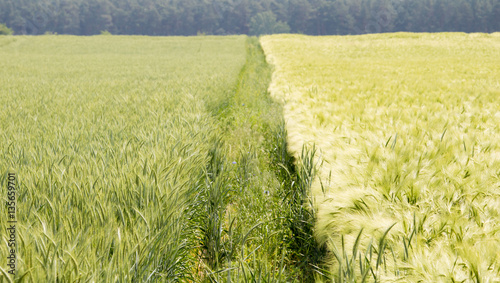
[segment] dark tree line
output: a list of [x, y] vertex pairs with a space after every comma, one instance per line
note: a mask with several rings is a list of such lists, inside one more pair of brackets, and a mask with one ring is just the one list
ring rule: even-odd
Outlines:
[[283, 32], [301, 33], [314, 35], [355, 34], [401, 31], [424, 32], [456, 31], [471, 32], [489, 32], [500, 31], [500, 0], [0, 0], [0, 22], [13, 30], [15, 34], [40, 34], [49, 33], [87, 35], [100, 34], [103, 30], [115, 34], [167, 35], [224, 34], [257, 34]]

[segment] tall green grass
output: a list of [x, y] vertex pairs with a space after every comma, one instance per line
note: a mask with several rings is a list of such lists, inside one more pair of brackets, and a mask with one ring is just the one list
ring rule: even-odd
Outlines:
[[[281, 106], [270, 97], [267, 91], [272, 69], [265, 63], [265, 58], [256, 38], [249, 38], [247, 44], [247, 62], [239, 75], [239, 79], [233, 93], [219, 102], [227, 106], [216, 112], [223, 133], [222, 140], [216, 143], [212, 154], [215, 165], [211, 162], [207, 169], [206, 184], [206, 199], [203, 206], [208, 217], [202, 218], [206, 228], [201, 230], [209, 232], [202, 242], [204, 252], [205, 256], [206, 272], [205, 279], [214, 282], [285, 282], [302, 281], [304, 270], [295, 256], [296, 251], [292, 244], [294, 239], [290, 237], [290, 214], [284, 191], [290, 190], [290, 179], [295, 173], [284, 175], [278, 171], [285, 166], [295, 168], [294, 160], [288, 153], [286, 147], [280, 150], [276, 149], [286, 143]], [[210, 248], [217, 245], [222, 247], [218, 249]]]
[[213, 107], [222, 110], [213, 112], [219, 121], [223, 134], [220, 139], [214, 141], [204, 179], [205, 185], [200, 197], [198, 218], [194, 219], [200, 234], [200, 280], [215, 282], [310, 282], [321, 273], [322, 257], [326, 249], [318, 246], [313, 234], [315, 215], [306, 192], [311, 184], [315, 171], [313, 160], [314, 151], [304, 149], [304, 156], [296, 161], [288, 152], [285, 128], [281, 110], [282, 105], [271, 99], [267, 91], [272, 69], [266, 64], [264, 55], [256, 38], [249, 38], [247, 44], [247, 61], [240, 73], [238, 82], [233, 93], [218, 102], [226, 107]]

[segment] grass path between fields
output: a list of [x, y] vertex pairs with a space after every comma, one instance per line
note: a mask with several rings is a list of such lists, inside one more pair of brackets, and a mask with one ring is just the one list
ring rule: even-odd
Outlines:
[[[238, 82], [233, 93], [212, 106], [215, 116], [220, 120], [221, 132], [225, 133], [215, 144], [207, 171], [206, 197], [201, 214], [207, 219], [222, 219], [216, 223], [206, 220], [199, 231], [213, 231], [202, 236], [199, 254], [203, 257], [203, 265], [196, 273], [204, 272], [200, 279], [221, 282], [312, 282], [320, 270], [319, 266], [325, 251], [317, 248], [313, 235], [314, 216], [308, 208], [307, 193], [315, 173], [311, 163], [313, 152], [305, 150], [297, 161], [288, 153], [287, 136], [282, 111], [282, 105], [271, 98], [268, 92], [272, 69], [266, 62], [264, 54], [256, 37], [247, 40], [247, 61], [240, 73]], [[225, 192], [222, 188], [229, 188]]]

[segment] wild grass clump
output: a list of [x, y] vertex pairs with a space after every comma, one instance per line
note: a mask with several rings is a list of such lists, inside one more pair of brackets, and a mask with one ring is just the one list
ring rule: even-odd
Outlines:
[[270, 89], [273, 96], [285, 102], [284, 114], [287, 125], [289, 147], [296, 157], [300, 156], [304, 144], [316, 144], [318, 153], [315, 162], [321, 165], [311, 191], [317, 208], [314, 233], [318, 242], [327, 246], [331, 282], [386, 282], [394, 281], [417, 282], [494, 282], [500, 280], [500, 238], [498, 222], [500, 196], [498, 192], [500, 117], [495, 101], [499, 94], [498, 81], [500, 40], [495, 34], [401, 34], [391, 34], [337, 37], [313, 37], [289, 35], [266, 36], [260, 40], [269, 60], [276, 68]]
[[294, 265], [302, 271], [299, 277], [299, 281], [313, 281], [316, 276], [323, 276], [325, 271], [323, 268], [326, 252], [326, 246], [320, 246], [314, 237], [314, 227], [316, 219], [316, 207], [310, 194], [310, 190], [317, 172], [318, 165], [315, 160], [316, 149], [314, 145], [310, 148], [303, 146], [301, 154], [297, 160], [288, 153], [287, 130], [283, 122], [273, 135], [275, 148], [271, 152], [272, 161], [273, 168], [282, 182], [279, 192], [281, 212], [284, 229], [284, 244], [291, 252], [289, 257], [290, 263]]
[[[294, 282], [304, 272], [292, 259], [294, 252], [287, 242], [287, 228], [285, 222], [282, 192], [284, 188], [284, 180], [288, 181], [289, 175], [281, 176], [275, 168], [281, 168], [275, 154], [276, 142], [286, 143], [285, 136], [276, 136], [283, 128], [281, 105], [270, 98], [267, 89], [270, 80], [271, 70], [267, 64], [256, 38], [249, 38], [247, 42], [247, 62], [239, 75], [238, 82], [232, 94], [218, 101], [225, 107], [220, 107], [214, 102], [209, 102], [213, 109], [224, 109], [212, 112], [219, 121], [224, 133], [222, 140], [214, 145], [210, 160], [214, 160], [216, 165], [209, 165], [206, 174], [206, 196], [220, 195], [215, 200], [209, 201], [210, 197], [206, 197], [201, 206], [207, 212], [209, 208], [216, 207], [209, 216], [200, 217], [205, 227], [217, 227], [217, 229], [200, 229], [202, 235], [207, 231], [214, 231], [212, 242], [221, 244], [217, 255], [211, 256], [219, 262], [215, 264], [205, 257], [204, 264], [203, 279], [215, 282]], [[208, 240], [202, 240], [200, 245], [207, 255], [210, 246], [204, 243]], [[282, 157], [292, 160], [285, 150]]]

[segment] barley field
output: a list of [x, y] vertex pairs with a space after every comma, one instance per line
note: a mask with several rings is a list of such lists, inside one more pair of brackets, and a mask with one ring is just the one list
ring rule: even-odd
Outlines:
[[500, 95], [500, 34], [476, 34], [446, 33], [426, 34], [397, 33], [373, 35], [313, 37], [298, 35], [276, 35], [262, 37], [260, 41], [268, 60], [275, 68], [270, 90], [273, 97], [284, 102], [284, 116], [288, 133], [289, 150], [298, 158], [304, 146], [317, 148], [315, 161], [319, 171], [310, 195], [316, 215], [314, 234], [319, 244], [327, 246], [326, 277], [317, 277], [317, 281], [353, 282], [500, 282], [500, 110], [498, 102]]

